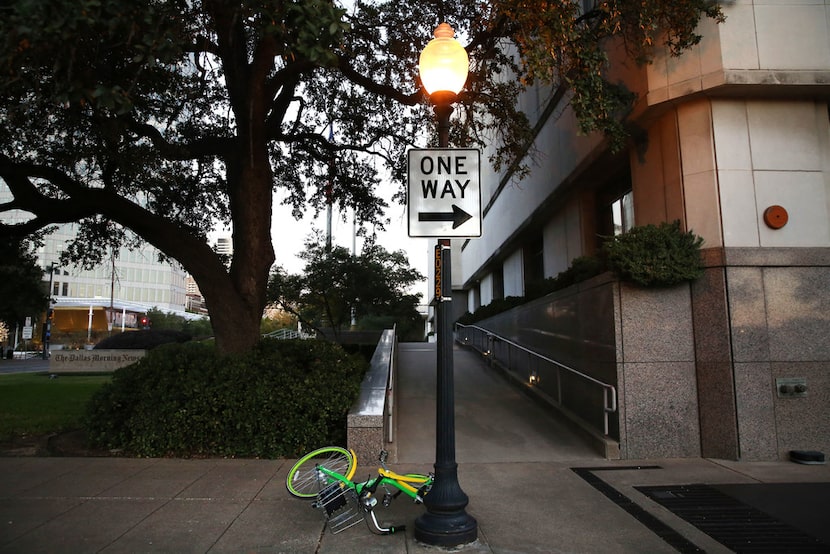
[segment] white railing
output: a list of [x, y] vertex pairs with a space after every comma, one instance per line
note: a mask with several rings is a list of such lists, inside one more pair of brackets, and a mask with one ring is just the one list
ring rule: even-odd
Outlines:
[[306, 340], [315, 338], [315, 335], [302, 332], [290, 329], [281, 329], [265, 334], [264, 337], [282, 340], [299, 339]]

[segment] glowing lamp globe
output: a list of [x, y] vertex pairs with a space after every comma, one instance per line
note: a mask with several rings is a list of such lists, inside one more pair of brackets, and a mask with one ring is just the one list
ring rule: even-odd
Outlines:
[[451, 26], [446, 23], [441, 23], [434, 32], [434, 38], [429, 42], [420, 55], [419, 62], [419, 71], [422, 83], [427, 93], [431, 96], [437, 92], [450, 92], [457, 95], [462, 90], [467, 79], [469, 68], [469, 59], [465, 50], [458, 41], [454, 39], [454, 31]]

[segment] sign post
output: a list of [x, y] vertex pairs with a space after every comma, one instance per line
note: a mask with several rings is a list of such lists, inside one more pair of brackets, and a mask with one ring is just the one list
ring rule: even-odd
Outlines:
[[458, 483], [455, 448], [452, 285], [451, 264], [451, 238], [481, 237], [482, 224], [480, 177], [480, 152], [476, 149], [449, 149], [444, 141], [441, 149], [413, 149], [408, 151], [408, 232], [410, 237], [433, 237], [438, 239], [434, 254], [435, 274], [434, 293], [437, 359], [435, 481], [432, 490], [425, 500], [426, 512], [416, 522], [415, 538], [428, 544], [450, 546], [474, 541], [477, 535], [477, 521], [464, 511], [469, 499]]

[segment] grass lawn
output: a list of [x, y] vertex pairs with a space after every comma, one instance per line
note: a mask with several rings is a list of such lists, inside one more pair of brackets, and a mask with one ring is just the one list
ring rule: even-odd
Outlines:
[[43, 434], [79, 428], [81, 419], [89, 399], [103, 384], [111, 380], [111, 375], [75, 376], [62, 376], [52, 379], [44, 374], [29, 374], [0, 375], [0, 441], [9, 441], [15, 436]]

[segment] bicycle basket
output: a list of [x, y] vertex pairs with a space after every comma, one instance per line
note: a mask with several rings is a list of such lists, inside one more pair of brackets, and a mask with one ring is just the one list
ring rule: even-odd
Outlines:
[[332, 483], [318, 493], [316, 506], [323, 510], [324, 516], [332, 533], [336, 534], [347, 529], [360, 522], [363, 518], [362, 512], [359, 508], [355, 492], [350, 488], [344, 486], [340, 483]]

